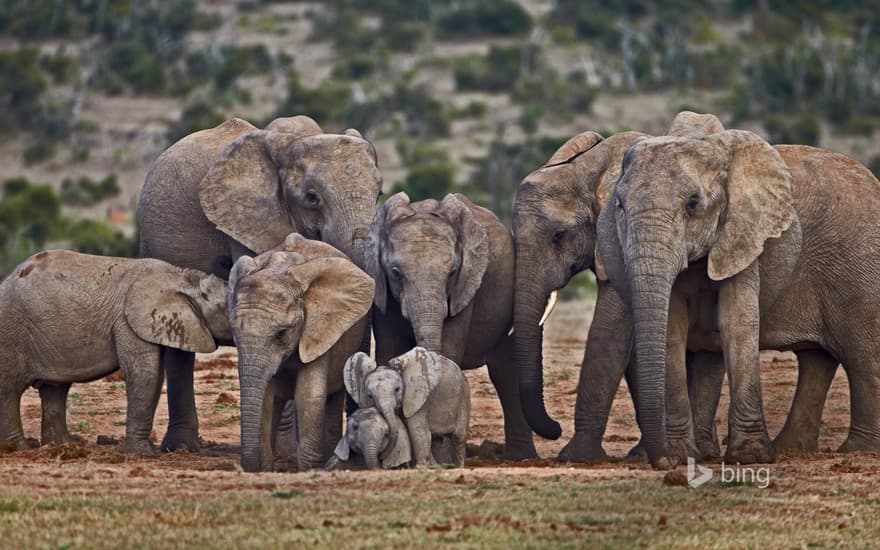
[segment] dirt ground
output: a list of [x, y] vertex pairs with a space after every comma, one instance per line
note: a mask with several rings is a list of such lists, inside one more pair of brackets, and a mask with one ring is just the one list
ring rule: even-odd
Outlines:
[[[48, 447], [0, 455], [0, 547], [229, 546], [280, 546], [295, 543], [402, 547], [422, 540], [438, 546], [506, 547], [526, 543], [536, 546], [754, 547], [804, 547], [871, 546], [880, 532], [880, 455], [831, 453], [845, 438], [849, 422], [848, 394], [842, 369], [834, 380], [824, 413], [818, 456], [784, 456], [768, 467], [770, 484], [765, 489], [740, 479], [725, 483], [717, 477], [699, 489], [663, 484], [677, 481], [640, 463], [619, 459], [591, 466], [558, 464], [553, 459], [571, 434], [576, 385], [591, 305], [577, 302], [561, 304], [545, 331], [545, 386], [549, 412], [563, 423], [564, 436], [558, 441], [536, 440], [541, 460], [506, 464], [471, 458], [466, 468], [383, 472], [329, 472], [243, 474], [238, 466], [238, 384], [234, 350], [223, 349], [197, 362], [196, 389], [204, 448], [199, 454], [181, 452], [149, 457], [122, 454], [114, 444], [124, 436], [125, 386], [118, 376], [72, 387], [67, 422], [86, 444]], [[796, 367], [793, 354], [766, 353], [762, 357], [764, 404], [771, 436], [781, 428], [795, 387]], [[503, 440], [501, 410], [485, 369], [467, 372], [472, 392], [471, 444]], [[606, 452], [621, 458], [639, 438], [629, 394], [624, 385], [617, 391], [605, 439]], [[29, 389], [21, 403], [27, 437], [39, 437], [40, 407], [37, 392]], [[155, 423], [154, 435], [160, 439], [168, 422], [164, 392]], [[717, 422], [720, 436], [726, 434], [726, 388]], [[98, 436], [112, 444], [97, 445]]]

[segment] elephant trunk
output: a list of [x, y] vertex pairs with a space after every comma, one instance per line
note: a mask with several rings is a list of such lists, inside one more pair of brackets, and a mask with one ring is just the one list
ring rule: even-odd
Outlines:
[[365, 464], [368, 469], [379, 469], [378, 451], [377, 442], [369, 442], [364, 449], [364, 454]]
[[[632, 292], [632, 301], [637, 369], [637, 380], [640, 423], [643, 433], [643, 440], [650, 462], [655, 465], [666, 455], [666, 382], [665, 377], [668, 311], [672, 285], [676, 274], [671, 260], [649, 251], [638, 253], [627, 261], [629, 285]], [[668, 250], [657, 246], [656, 250]]]
[[448, 311], [444, 294], [440, 292], [419, 292], [420, 299], [412, 305], [408, 304], [404, 306], [407, 310], [408, 316], [412, 325], [416, 343], [432, 352], [442, 353], [442, 339], [444, 322]]
[[538, 325], [550, 292], [541, 285], [537, 270], [538, 260], [531, 254], [518, 249], [516, 259], [514, 317], [515, 362], [519, 379], [519, 391], [523, 412], [531, 428], [540, 436], [549, 439], [558, 439], [561, 434], [561, 427], [547, 412], [544, 404], [542, 359], [543, 339], [543, 328]]
[[348, 193], [341, 197], [333, 210], [334, 214], [325, 225], [322, 240], [336, 248], [345, 254], [361, 269], [366, 269], [366, 241], [375, 211], [375, 196], [357, 191]]
[[267, 357], [255, 357], [240, 348], [239, 373], [241, 400], [240, 406], [241, 416], [240, 426], [241, 434], [241, 464], [243, 469], [248, 472], [256, 472], [261, 470], [264, 463], [268, 462], [271, 457], [263, 457], [263, 451], [269, 448], [266, 440], [270, 435], [267, 429], [269, 419], [264, 418], [265, 399], [269, 384], [269, 373], [273, 372], [272, 363]]

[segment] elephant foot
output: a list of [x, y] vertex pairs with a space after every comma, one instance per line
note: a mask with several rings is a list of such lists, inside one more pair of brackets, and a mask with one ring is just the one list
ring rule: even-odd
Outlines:
[[721, 453], [720, 446], [716, 438], [712, 437], [705, 437], [699, 438], [696, 438], [696, 449], [699, 457], [703, 460], [721, 459]]
[[688, 458], [700, 459], [699, 452], [687, 436], [683, 437], [668, 437], [666, 443], [667, 457], [679, 464], [687, 463]]
[[162, 441], [160, 448], [162, 452], [169, 452], [179, 450], [186, 450], [190, 452], [199, 452], [201, 448], [197, 430], [185, 429], [179, 429], [169, 428], [168, 431]]
[[818, 434], [814, 435], [807, 432], [799, 430], [786, 426], [777, 436], [773, 441], [774, 448], [778, 452], [814, 453], [818, 451]]
[[847, 438], [839, 448], [838, 451], [843, 453], [861, 451], [876, 452], [880, 452], [880, 438], [862, 435], [851, 430]]
[[34, 441], [28, 438], [21, 437], [19, 438], [2, 441], [0, 441], [0, 451], [7, 452], [12, 452], [30, 449], [39, 446], [39, 443], [34, 444]]
[[588, 437], [584, 434], [576, 432], [572, 438], [562, 449], [559, 454], [557, 459], [562, 462], [589, 463], [607, 461], [608, 457], [601, 445], [601, 441], [597, 441]]
[[54, 434], [50, 436], [45, 437], [41, 442], [42, 445], [53, 445], [76, 444], [85, 444], [86, 440], [83, 437], [66, 432], [59, 435]]
[[646, 461], [648, 460], [648, 456], [647, 451], [641, 439], [638, 443], [629, 450], [626, 456], [627, 459], [640, 459]]
[[528, 443], [520, 443], [520, 444], [505, 442], [502, 454], [502, 460], [507, 461], [519, 461], [539, 458], [533, 442], [529, 441]]
[[737, 463], [741, 464], [764, 463], [771, 463], [775, 461], [775, 450], [765, 430], [761, 434], [747, 435], [731, 435], [727, 450], [724, 459], [725, 463], [730, 464]]
[[126, 440], [123, 446], [123, 452], [127, 453], [140, 454], [146, 456], [153, 456], [157, 454], [157, 448], [148, 440]]

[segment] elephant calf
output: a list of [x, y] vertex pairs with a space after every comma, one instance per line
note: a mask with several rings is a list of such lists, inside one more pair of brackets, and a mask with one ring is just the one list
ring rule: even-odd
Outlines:
[[[439, 458], [433, 451], [451, 446], [455, 451], [443, 451], [442, 463], [464, 465], [470, 410], [470, 394], [467, 379], [456, 364], [447, 358], [421, 347], [416, 347], [408, 352], [389, 361], [388, 366], [379, 367], [365, 354], [360, 352], [351, 357], [346, 364], [344, 374], [346, 389], [360, 407], [376, 407], [391, 426], [398, 428], [405, 425], [416, 466], [437, 465]], [[397, 436], [397, 460], [402, 457], [401, 442], [404, 436]], [[446, 437], [452, 441], [443, 441]]]
[[[327, 469], [333, 469], [341, 465], [356, 468], [378, 469], [380, 467], [387, 469], [410, 463], [410, 448], [409, 439], [405, 432], [400, 438], [393, 441], [391, 429], [379, 410], [374, 407], [357, 409], [348, 418], [346, 432], [337, 445], [333, 456], [328, 463]], [[393, 455], [398, 448], [406, 451], [397, 458]]]
[[199, 271], [179, 268], [159, 260], [100, 257], [61, 250], [43, 251], [25, 260], [0, 283], [0, 366], [0, 443], [20, 450], [26, 446], [20, 416], [20, 397], [28, 386], [38, 387], [42, 403], [42, 443], [63, 443], [71, 440], [65, 416], [67, 394], [72, 383], [95, 380], [121, 367], [126, 381], [127, 405], [125, 451], [151, 453], [149, 438], [163, 380], [160, 359], [164, 346], [192, 352], [210, 352], [216, 349], [215, 339], [231, 339], [226, 306], [227, 285], [223, 280]]
[[382, 364], [417, 345], [443, 355], [464, 369], [478, 368], [486, 364], [503, 409], [505, 438], [504, 457], [513, 460], [537, 457], [531, 433], [520, 403], [513, 351], [513, 339], [509, 334], [513, 321], [514, 288], [514, 250], [511, 232], [490, 210], [474, 205], [462, 194], [449, 194], [442, 201], [428, 200], [412, 203], [406, 193], [397, 193], [383, 204], [371, 225], [366, 254], [367, 270], [376, 282], [373, 316], [377, 361]]

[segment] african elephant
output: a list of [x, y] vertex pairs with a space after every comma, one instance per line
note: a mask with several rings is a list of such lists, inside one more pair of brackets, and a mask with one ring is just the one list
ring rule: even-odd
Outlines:
[[[215, 272], [217, 258], [231, 258], [225, 270], [242, 254], [260, 254], [279, 244], [291, 231], [329, 243], [350, 257], [358, 266], [363, 267], [365, 240], [382, 184], [374, 147], [355, 130], [346, 130], [343, 135], [327, 134], [309, 117], [278, 118], [261, 131], [242, 119], [230, 119], [217, 127], [193, 133], [177, 142], [160, 155], [146, 176], [136, 211], [140, 230], [140, 256], [161, 259], [179, 266]], [[172, 352], [162, 357], [168, 379], [169, 429], [162, 443], [162, 449], [188, 448], [198, 450], [198, 422], [193, 393], [193, 354]]]
[[[542, 404], [542, 333], [535, 322], [550, 292], [566, 284], [572, 276], [588, 268], [595, 272], [602, 268], [594, 259], [597, 219], [613, 190], [625, 152], [634, 140], [648, 136], [635, 132], [620, 133], [603, 140], [597, 133], [584, 132], [565, 143], [543, 166], [526, 177], [518, 189], [514, 214], [514, 231], [517, 253], [516, 331], [517, 361], [520, 374], [522, 400], [531, 417], [544, 426], [542, 435], [557, 436], [560, 432], [558, 425], [547, 417]], [[574, 417], [575, 433], [559, 455], [560, 460], [587, 462], [606, 458], [602, 441], [615, 392], [624, 373], [639, 417], [634, 362], [632, 356], [632, 321], [628, 306], [600, 271], [597, 275], [598, 295], [581, 369]], [[688, 355], [689, 372], [700, 373], [690, 379], [690, 408], [667, 412], [680, 420], [667, 423], [667, 436], [697, 446], [693, 456], [709, 457], [719, 455], [714, 417], [724, 373], [719, 354], [700, 351]], [[815, 448], [825, 393], [830, 380], [822, 357], [808, 351], [797, 352], [800, 366], [799, 387], [786, 427], [776, 440], [800, 448]], [[724, 127], [715, 116], [682, 111], [675, 118], [667, 134], [696, 137], [724, 131]], [[695, 443], [689, 440], [690, 414], [695, 422]], [[644, 453], [641, 443], [629, 453], [633, 455]]]
[[404, 451], [411, 450], [399, 444], [406, 439], [411, 449], [415, 465], [425, 466], [439, 463], [459, 465], [464, 464], [470, 409], [469, 385], [466, 378], [457, 365], [449, 359], [420, 347], [416, 347], [406, 353], [389, 361], [387, 366], [378, 366], [366, 354], [358, 353], [345, 364], [345, 386], [360, 407], [377, 407], [394, 432], [402, 423], [409, 438], [397, 436], [399, 450], [390, 452], [395, 464], [403, 463]]
[[382, 364], [418, 345], [447, 357], [464, 369], [474, 369], [486, 364], [503, 408], [505, 431], [505, 459], [521, 459], [536, 456], [531, 430], [526, 422], [520, 405], [512, 352], [512, 338], [508, 334], [512, 323], [514, 251], [510, 232], [493, 213], [470, 202], [463, 194], [449, 194], [440, 202], [428, 200], [411, 203], [406, 193], [398, 193], [388, 199], [380, 208], [370, 230], [367, 251], [367, 270], [376, 280], [375, 306], [373, 314], [377, 361]]
[[806, 146], [772, 146], [751, 132], [729, 130], [706, 136], [649, 138], [634, 143], [625, 155], [612, 206], [603, 210], [598, 221], [599, 262], [613, 285], [631, 302], [637, 365], [638, 399], [645, 447], [653, 465], [667, 466], [667, 403], [688, 403], [683, 364], [686, 348], [721, 352], [731, 387], [727, 462], [771, 462], [775, 455], [763, 419], [758, 349], [794, 349], [815, 355], [822, 398], [838, 361], [843, 364], [849, 378], [852, 403], [850, 432], [840, 451], [880, 450], [880, 417], [876, 408], [880, 394], [880, 369], [876, 363], [880, 320], [874, 314], [880, 302], [874, 291], [880, 281], [880, 258], [864, 252], [880, 244], [880, 184], [867, 169], [846, 156]]
[[226, 282], [203, 272], [180, 268], [159, 260], [103, 257], [58, 250], [37, 253], [18, 266], [0, 284], [0, 364], [4, 369], [0, 382], [0, 442], [20, 449], [25, 447], [20, 414], [20, 397], [28, 386], [38, 387], [42, 403], [42, 443], [62, 443], [72, 440], [66, 425], [66, 400], [71, 384], [95, 380], [121, 367], [126, 383], [127, 401], [125, 451], [148, 453], [152, 450], [149, 439], [163, 379], [159, 358], [171, 348], [204, 353], [216, 350], [216, 341], [231, 339], [226, 307]]
[[[326, 469], [333, 469], [341, 464], [349, 464], [354, 465], [362, 461], [365, 468], [370, 469], [377, 469], [381, 467], [387, 469], [402, 465], [395, 460], [389, 460], [389, 453], [393, 451], [394, 446], [391, 440], [391, 430], [383, 415], [375, 407], [359, 408], [347, 417], [346, 432], [337, 445]], [[405, 445], [409, 445], [408, 437], [404, 431]], [[408, 456], [404, 464], [409, 462]]]
[[274, 438], [284, 406], [291, 398], [296, 405], [297, 465], [300, 470], [324, 465], [342, 434], [342, 409], [344, 398], [342, 374], [344, 362], [360, 345], [374, 290], [374, 282], [341, 252], [322, 242], [309, 240], [294, 232], [279, 246], [255, 257], [241, 256], [230, 273], [228, 302], [231, 330], [239, 355], [239, 371], [241, 394], [241, 465], [247, 471], [272, 469]]

